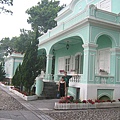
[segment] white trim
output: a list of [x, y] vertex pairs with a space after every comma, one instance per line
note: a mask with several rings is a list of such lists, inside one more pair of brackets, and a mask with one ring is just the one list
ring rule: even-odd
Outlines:
[[[117, 64], [116, 64], [116, 71], [117, 73], [116, 73], [116, 82], [120, 82], [120, 73], [119, 73], [119, 70], [120, 70], [119, 66], [118, 66], [120, 63], [119, 62], [120, 61], [120, 58], [118, 57], [116, 58], [116, 62]], [[118, 63], [119, 63], [119, 64]], [[119, 69], [119, 70], [118, 70]]]
[[75, 56], [79, 55], [83, 55], [82, 54], [81, 52], [77, 52], [75, 55]]
[[[92, 69], [92, 72], [94, 75], [92, 75], [92, 80], [90, 80], [90, 73], [91, 73], [91, 71], [90, 71], [90, 64], [89, 64], [89, 81], [94, 81], [94, 76], [95, 76], [95, 53], [90, 53], [90, 63], [93, 62], [92, 64], [94, 64], [93, 69]], [[93, 60], [91, 60], [93, 58]], [[91, 58], [91, 57], [93, 57]]]
[[105, 93], [100, 94], [98, 97], [99, 100], [100, 98], [101, 97], [106, 96], [110, 98], [111, 100], [112, 98], [109, 94], [104, 92]]

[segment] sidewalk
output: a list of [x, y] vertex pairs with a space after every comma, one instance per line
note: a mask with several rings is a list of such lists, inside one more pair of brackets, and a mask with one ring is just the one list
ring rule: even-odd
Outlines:
[[54, 119], [44, 113], [45, 111], [49, 112], [47, 111], [53, 111], [54, 109], [54, 104], [57, 100], [58, 102], [58, 99], [44, 100], [27, 101], [26, 101], [14, 94], [15, 93], [10, 92], [8, 87], [5, 87], [0, 85], [0, 88], [5, 91], [10, 95], [16, 99], [18, 101], [25, 107], [29, 110], [20, 110], [8, 111], [4, 111], [0, 110], [0, 120], [54, 120]]

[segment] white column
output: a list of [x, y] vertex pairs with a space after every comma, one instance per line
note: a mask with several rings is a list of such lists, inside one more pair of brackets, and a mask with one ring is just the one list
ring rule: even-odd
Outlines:
[[51, 75], [52, 69], [52, 59], [53, 55], [50, 54], [48, 55], [47, 56], [46, 69], [45, 79], [49, 81], [52, 80], [52, 73]]
[[82, 45], [84, 49], [84, 56], [83, 71], [83, 77], [82, 79], [83, 87], [80, 88], [80, 98], [84, 99], [86, 100], [91, 98], [91, 89], [89, 89], [88, 84], [94, 84], [95, 72], [95, 65], [96, 51], [96, 47], [99, 45], [93, 44], [89, 44], [91, 43]]

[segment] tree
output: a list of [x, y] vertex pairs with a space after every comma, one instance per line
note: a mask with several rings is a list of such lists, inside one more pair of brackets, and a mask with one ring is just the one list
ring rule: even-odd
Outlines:
[[[36, 26], [39, 26], [39, 36], [41, 36], [45, 31], [46, 33], [48, 29], [51, 29], [56, 26], [56, 21], [53, 19], [57, 16], [57, 12], [61, 10], [61, 9], [65, 7], [65, 5], [59, 6], [59, 1], [53, 1], [52, 3], [52, 0], [51, 1], [47, 0], [42, 0], [41, 4], [39, 3], [35, 6], [27, 10], [26, 13], [28, 13], [29, 16], [30, 14], [29, 20], [28, 18], [28, 23], [30, 23], [33, 29], [33, 31], [22, 29], [20, 29], [20, 33], [21, 32], [19, 37], [13, 37], [12, 39], [8, 38], [3, 38], [0, 42], [0, 58], [1, 62], [3, 60], [3, 56], [6, 55], [6, 57], [9, 53], [10, 54], [14, 51], [22, 53], [25, 53], [26, 50], [29, 46], [31, 42], [35, 37], [34, 28], [35, 30]], [[6, 1], [6, 3], [11, 1], [12, 3], [12, 0], [4, 0], [2, 1], [5, 1], [0, 3], [4, 3]]]
[[23, 29], [21, 29], [20, 32], [21, 32], [19, 37], [17, 37], [16, 41], [14, 43], [14, 47], [15, 51], [22, 53], [25, 53], [26, 49], [30, 46], [31, 41], [33, 40], [35, 35], [34, 32], [29, 30], [30, 31]]
[[18, 66], [12, 79], [12, 84], [15, 86], [20, 86], [20, 90], [22, 91], [24, 82], [23, 83], [22, 70], [22, 65], [20, 63], [19, 66]]
[[52, 1], [46, 0], [41, 0], [41, 3], [39, 3], [35, 6], [32, 7], [25, 12], [30, 16], [27, 21], [27, 22], [31, 24], [32, 29], [34, 30], [34, 27], [35, 29], [37, 25], [39, 27], [39, 31], [41, 34], [46, 33], [48, 29], [50, 29], [54, 28], [57, 24], [55, 20], [54, 20], [56, 16], [57, 18], [57, 14], [63, 7], [64, 9], [65, 5], [59, 6], [60, 1], [59, 3], [59, 1], [51, 0]]
[[24, 29], [19, 30], [21, 31], [21, 33], [19, 37], [14, 37], [10, 39], [11, 38], [3, 38], [0, 42], [0, 60], [3, 61], [3, 57], [4, 55], [7, 56], [7, 55], [12, 53], [13, 52], [25, 53], [26, 49], [28, 48], [30, 44], [32, 39], [34, 39], [35, 33], [34, 32], [29, 30], [30, 31], [28, 31]]
[[7, 55], [12, 53], [13, 51], [14, 45], [14, 41], [10, 41], [10, 38], [3, 38], [0, 42], [0, 52], [2, 55], [1, 57], [5, 56], [3, 55], [8, 56]]
[[22, 73], [24, 84], [24, 88], [25, 86], [26, 90], [30, 96], [31, 89], [31, 86], [34, 84], [35, 78], [39, 75], [41, 70], [39, 66], [40, 66], [38, 56], [38, 38], [37, 40], [38, 36], [38, 30], [36, 30], [36, 35], [34, 39], [32, 40], [30, 45], [27, 49], [25, 53], [25, 54], [22, 65]]
[[0, 81], [2, 81], [5, 77], [5, 72], [3, 68], [3, 64], [1, 62], [0, 67]]
[[4, 12], [2, 13], [4, 13], [8, 12], [6, 13], [12, 13], [10, 14], [14, 13], [10, 10], [6, 9], [5, 5], [12, 6], [13, 6], [13, 0], [0, 0], [0, 4], [2, 5], [0, 8], [0, 13]]

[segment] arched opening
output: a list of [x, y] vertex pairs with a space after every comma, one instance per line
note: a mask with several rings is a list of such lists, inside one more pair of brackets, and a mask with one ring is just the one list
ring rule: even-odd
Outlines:
[[[53, 56], [53, 65], [52, 70], [53, 70], [52, 74], [60, 74], [60, 71], [63, 70], [70, 74], [74, 72], [80, 74], [80, 71], [84, 71], [80, 69], [83, 69], [83, 48], [82, 46], [83, 42], [82, 38], [81, 38], [78, 36], [72, 36], [67, 38], [66, 38], [52, 45], [54, 46], [51, 47], [50, 54], [54, 55]], [[77, 53], [81, 53], [82, 54], [77, 54]]]
[[99, 100], [103, 100], [106, 101], [111, 99], [107, 96], [105, 95], [104, 95], [105, 96], [101, 96], [99, 99]]
[[96, 66], [96, 73], [100, 73], [100, 71], [103, 71], [107, 74], [111, 73], [110, 72], [110, 50], [112, 47], [112, 42], [109, 36], [107, 35], [102, 35], [98, 38], [97, 42], [98, 48], [97, 46], [97, 51]]

